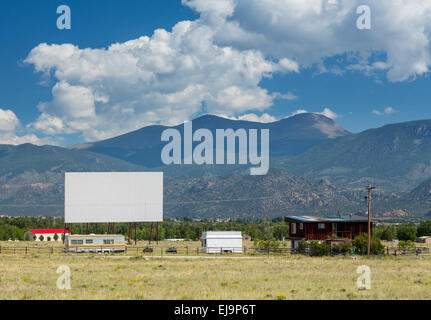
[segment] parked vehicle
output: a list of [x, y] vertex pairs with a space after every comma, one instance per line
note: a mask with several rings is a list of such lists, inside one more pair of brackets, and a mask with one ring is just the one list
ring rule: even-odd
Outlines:
[[176, 254], [177, 253], [177, 249], [175, 247], [171, 247], [167, 249], [166, 252], [167, 253]]
[[89, 252], [106, 253], [123, 252], [126, 250], [126, 246], [125, 237], [122, 235], [97, 235], [93, 234], [87, 235], [65, 235], [65, 252]]

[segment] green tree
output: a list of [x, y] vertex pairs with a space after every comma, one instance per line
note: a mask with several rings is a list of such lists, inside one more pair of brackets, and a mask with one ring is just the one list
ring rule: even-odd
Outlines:
[[274, 238], [278, 240], [281, 240], [289, 235], [289, 227], [286, 223], [282, 222], [284, 223], [278, 223], [274, 226], [273, 230]]
[[417, 235], [418, 237], [425, 236], [431, 236], [431, 220], [426, 220], [428, 221], [423, 221], [418, 225], [417, 230]]
[[43, 241], [44, 240], [44, 236], [42, 235], [40, 235], [39, 238], [40, 241]]
[[[355, 250], [356, 253], [359, 254], [363, 255], [367, 254], [368, 244], [368, 235], [366, 234], [361, 234], [363, 235], [356, 236], [354, 240], [353, 241], [353, 246]], [[370, 254], [374, 255], [383, 254], [384, 254], [384, 247], [380, 240], [377, 237], [373, 236], [371, 237], [370, 250]]]
[[382, 230], [381, 229], [380, 239], [383, 240], [390, 241], [394, 240], [397, 236], [397, 231], [395, 227], [393, 226], [384, 226]]
[[57, 233], [55, 233], [53, 237], [54, 241], [58, 241], [59, 237]]
[[415, 241], [417, 237], [417, 229], [411, 224], [400, 224], [397, 228], [397, 236], [398, 240], [402, 240], [406, 241], [408, 240]]

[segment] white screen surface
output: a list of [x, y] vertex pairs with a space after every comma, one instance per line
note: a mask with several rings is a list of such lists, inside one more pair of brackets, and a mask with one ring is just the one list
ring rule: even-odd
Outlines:
[[93, 172], [89, 173], [83, 172], [65, 173], [65, 223], [95, 223], [118, 222], [159, 222], [163, 221], [163, 172]]

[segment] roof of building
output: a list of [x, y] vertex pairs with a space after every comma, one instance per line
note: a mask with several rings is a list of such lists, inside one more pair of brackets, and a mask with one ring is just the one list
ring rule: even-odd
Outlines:
[[241, 231], [208, 231], [202, 233], [202, 239], [217, 238], [238, 238], [242, 239], [242, 235]]
[[423, 236], [419, 237], [419, 239], [426, 239], [431, 238], [431, 236]]
[[352, 216], [333, 218], [330, 217], [326, 218], [321, 217], [305, 216], [287, 216], [286, 215], [285, 220], [301, 222], [364, 222], [368, 221], [368, 217], [356, 216]]
[[30, 229], [29, 231], [35, 234], [56, 234], [54, 233], [60, 234], [65, 233], [69, 233], [71, 232], [65, 229]]

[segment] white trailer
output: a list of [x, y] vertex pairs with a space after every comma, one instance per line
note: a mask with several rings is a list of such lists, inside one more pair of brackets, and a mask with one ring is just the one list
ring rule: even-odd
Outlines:
[[104, 253], [123, 252], [126, 250], [126, 246], [125, 237], [122, 235], [97, 235], [93, 234], [87, 235], [70, 235], [66, 234], [65, 239], [65, 252], [93, 252]]
[[242, 235], [240, 231], [209, 231], [202, 233], [201, 241], [202, 251], [204, 253], [243, 253], [243, 246]]

